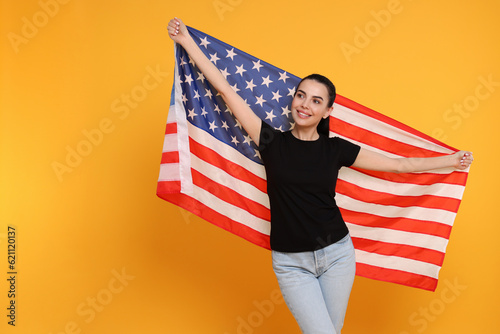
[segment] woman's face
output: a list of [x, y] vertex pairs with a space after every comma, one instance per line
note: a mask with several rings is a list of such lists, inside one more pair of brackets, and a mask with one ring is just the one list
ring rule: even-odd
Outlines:
[[327, 88], [323, 84], [313, 80], [308, 80], [303, 81], [299, 86], [292, 101], [291, 107], [292, 115], [296, 125], [300, 127], [316, 127], [322, 118], [327, 118], [334, 107], [328, 107], [328, 101], [329, 101]]

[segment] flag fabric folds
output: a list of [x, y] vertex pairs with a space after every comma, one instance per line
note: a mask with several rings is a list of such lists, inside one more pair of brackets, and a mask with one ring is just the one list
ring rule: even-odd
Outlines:
[[[265, 172], [256, 146], [225, 104], [181, 46], [175, 45], [176, 65], [157, 188], [159, 197], [191, 212], [206, 220], [259, 246], [269, 249], [270, 215]], [[374, 172], [352, 168], [341, 168], [336, 191], [336, 199], [350, 232], [356, 251], [357, 275], [370, 278], [434, 291], [455, 217], [465, 188], [468, 172], [449, 169], [435, 170], [422, 173], [399, 174]], [[292, 128], [293, 120], [289, 109], [299, 78], [190, 27], [189, 31], [202, 50], [261, 119], [276, 128], [285, 131]], [[430, 157], [453, 153], [455, 149], [401, 123], [337, 94], [333, 113], [330, 118], [330, 136], [339, 136], [363, 147], [393, 157]]]

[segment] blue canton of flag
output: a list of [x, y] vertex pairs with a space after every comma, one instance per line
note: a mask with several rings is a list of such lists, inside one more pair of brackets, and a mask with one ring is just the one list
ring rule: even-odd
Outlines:
[[[216, 66], [232, 87], [243, 99], [258, 116], [273, 127], [282, 131], [290, 130], [293, 126], [293, 121], [289, 107], [300, 79], [275, 67], [195, 29], [188, 27], [189, 32], [205, 54]], [[255, 144], [233, 115], [219, 94], [211, 86], [183, 48], [177, 44], [178, 71], [182, 92], [182, 101], [185, 107], [187, 120], [198, 128], [202, 129], [221, 141], [235, 148], [251, 160], [261, 163], [260, 155]]]

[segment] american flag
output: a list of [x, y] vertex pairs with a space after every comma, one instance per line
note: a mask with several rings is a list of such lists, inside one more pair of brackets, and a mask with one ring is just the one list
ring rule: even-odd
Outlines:
[[[175, 45], [176, 66], [157, 189], [159, 197], [191, 212], [206, 220], [259, 246], [269, 249], [270, 218], [265, 171], [256, 146], [218, 94], [211, 86], [182, 47]], [[398, 174], [374, 172], [352, 168], [341, 168], [335, 198], [350, 231], [356, 251], [357, 275], [370, 278], [434, 291], [436, 286], [454, 220], [465, 188], [468, 172], [451, 169], [434, 170], [423, 173]], [[219, 69], [233, 88], [246, 102], [260, 118], [277, 129], [285, 131], [294, 127], [289, 107], [300, 78], [188, 26], [189, 32], [205, 54]], [[453, 153], [457, 150], [403, 124], [337, 94], [333, 113], [330, 118], [330, 136], [339, 136], [363, 147], [393, 157], [430, 157]]]

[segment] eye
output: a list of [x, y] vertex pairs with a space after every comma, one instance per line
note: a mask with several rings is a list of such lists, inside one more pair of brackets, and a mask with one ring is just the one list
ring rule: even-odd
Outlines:
[[315, 104], [319, 104], [322, 102], [318, 99], [314, 99], [313, 101]]

